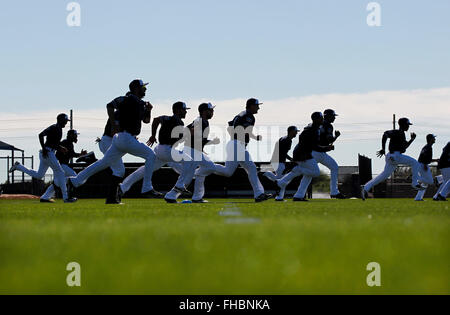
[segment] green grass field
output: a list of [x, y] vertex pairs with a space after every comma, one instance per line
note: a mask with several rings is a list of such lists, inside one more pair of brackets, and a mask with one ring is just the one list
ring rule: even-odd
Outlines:
[[[184, 294], [308, 294], [312, 293], [361, 294], [450, 294], [450, 217], [448, 203], [427, 201], [423, 203], [399, 199], [362, 201], [358, 200], [333, 201], [329, 200], [314, 200], [308, 203], [278, 202], [272, 201], [256, 204], [250, 200], [213, 200], [207, 205], [191, 204], [169, 205], [160, 200], [128, 200], [121, 206], [105, 206], [103, 200], [82, 200], [75, 204], [41, 204], [35, 201], [0, 201], [0, 293], [47, 293], [78, 294], [82, 293]], [[71, 288], [66, 285], [66, 264], [77, 261], [81, 266], [81, 288]], [[366, 265], [372, 261], [381, 264], [381, 287], [369, 288], [366, 283]]]

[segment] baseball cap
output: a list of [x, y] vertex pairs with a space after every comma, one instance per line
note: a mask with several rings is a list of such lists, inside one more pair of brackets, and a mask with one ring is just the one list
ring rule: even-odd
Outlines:
[[201, 113], [206, 110], [210, 109], [214, 109], [216, 107], [214, 106], [210, 103], [203, 103], [199, 105], [198, 110]]
[[78, 135], [80, 134], [76, 131], [78, 130], [70, 129], [72, 130], [68, 130], [67, 135], [68, 136]]
[[401, 118], [400, 120], [399, 118], [398, 124], [401, 125], [413, 125], [408, 118]]
[[427, 141], [432, 140], [430, 139], [435, 139], [436, 137], [436, 135], [432, 134], [428, 134], [426, 137]]
[[70, 121], [70, 120], [67, 114], [61, 113], [63, 114], [60, 114], [57, 116], [57, 120], [60, 121]]
[[311, 115], [311, 119], [313, 120], [317, 120], [319, 118], [323, 117], [323, 114], [320, 112], [315, 112]]
[[288, 127], [287, 131], [288, 133], [292, 131], [296, 131], [296, 132], [300, 130], [295, 126], [291, 126], [289, 127]]
[[338, 116], [335, 111], [331, 109], [326, 109], [328, 110], [325, 110], [323, 114], [325, 115], [323, 116]]
[[145, 83], [140, 79], [136, 79], [132, 81], [129, 85], [130, 92], [131, 91], [135, 89], [135, 88], [139, 88], [147, 85], [150, 83]]
[[259, 100], [254, 98], [251, 98], [247, 100], [246, 105], [247, 108], [254, 105], [258, 105], [258, 106], [263, 104], [264, 103], [260, 103]]
[[172, 107], [172, 110], [176, 110], [181, 109], [189, 110], [191, 108], [188, 108], [184, 102], [179, 101], [179, 102], [174, 103]]

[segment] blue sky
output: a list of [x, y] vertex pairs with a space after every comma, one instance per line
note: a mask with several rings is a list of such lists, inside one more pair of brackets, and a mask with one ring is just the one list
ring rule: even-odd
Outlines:
[[[382, 27], [369, 27], [366, 23], [368, 1], [353, 0], [343, 1], [258, 0], [120, 1], [77, 1], [81, 6], [81, 27], [68, 27], [66, 6], [70, 1], [2, 1], [0, 13], [1, 62], [0, 83], [2, 94], [0, 113], [32, 118], [39, 112], [57, 113], [73, 108], [76, 113], [95, 109], [102, 110], [107, 102], [126, 91], [129, 81], [137, 76], [151, 82], [148, 98], [154, 105], [163, 104], [165, 109], [175, 100], [224, 102], [256, 96], [275, 105], [281, 100], [319, 95], [362, 95], [376, 91], [396, 91], [429, 90], [450, 87], [450, 19], [450, 0], [418, 1], [378, 1], [382, 10]], [[293, 102], [291, 108], [283, 107], [284, 113], [273, 122], [272, 108], [258, 117], [260, 123], [305, 124], [310, 113], [302, 110], [301, 103]], [[32, 127], [17, 121], [23, 130], [29, 127], [30, 138], [14, 138], [18, 130], [0, 130], [0, 139], [6, 139], [34, 154], [38, 147], [34, 134], [41, 126]], [[416, 103], [410, 113], [416, 121], [425, 116], [429, 124], [450, 115], [449, 111], [437, 112], [430, 110], [434, 100], [432, 95], [430, 102]], [[389, 120], [396, 108], [391, 104], [367, 117], [352, 117], [355, 122], [388, 121], [373, 132], [374, 139], [385, 129], [389, 128]], [[343, 152], [340, 158], [350, 165], [355, 152]], [[365, 144], [368, 152], [376, 150], [379, 140]], [[220, 113], [230, 119], [236, 114], [230, 104], [230, 110]], [[98, 115], [98, 134], [103, 127], [105, 115]], [[344, 116], [350, 117], [351, 112], [342, 112]]]

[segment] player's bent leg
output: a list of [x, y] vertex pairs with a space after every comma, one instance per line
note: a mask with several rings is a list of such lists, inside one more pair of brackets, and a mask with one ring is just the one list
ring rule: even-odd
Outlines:
[[54, 198], [55, 193], [55, 189], [53, 184], [51, 184], [40, 198], [40, 199], [42, 202], [49, 201], [53, 198]]
[[115, 161], [122, 158], [125, 153], [121, 151], [115, 146], [113, 140], [113, 145], [108, 149], [103, 158], [90, 165], [76, 176], [74, 177], [70, 177], [69, 179], [71, 183], [74, 187], [78, 187], [84, 184], [90, 177], [99, 172], [109, 167]]
[[[43, 179], [49, 167], [48, 158], [48, 154], [47, 157], [43, 157], [41, 150], [39, 156], [40, 162], [38, 170], [38, 171], [31, 170], [20, 164], [19, 164], [15, 166], [16, 170], [20, 171], [36, 179]], [[50, 154], [50, 152], [47, 153]]]
[[252, 160], [250, 155], [247, 151], [246, 161], [244, 161], [240, 162], [241, 166], [246, 170], [251, 185], [254, 193], [254, 198], [258, 198], [260, 195], [264, 194], [264, 189], [258, 177], [257, 170], [257, 168], [255, 164]]
[[399, 154], [396, 159], [399, 164], [403, 164], [407, 165], [411, 167], [412, 175], [412, 181], [411, 185], [415, 188], [419, 185], [419, 181], [423, 181], [422, 177], [419, 175], [420, 165], [418, 161], [411, 157], [403, 154]]
[[53, 153], [55, 152], [50, 152], [47, 159], [49, 165], [53, 172], [54, 178], [54, 183], [57, 187], [61, 189], [62, 194], [65, 201], [69, 200], [66, 183], [66, 178], [65, 173], [61, 165], [57, 159], [55, 154]]
[[332, 157], [325, 153], [324, 152], [325, 157], [322, 164], [328, 168], [329, 168], [330, 172], [330, 195], [335, 196], [335, 195], [339, 195], [340, 193], [338, 186], [338, 177], [339, 167], [337, 163]]
[[363, 188], [365, 192], [369, 192], [373, 187], [386, 180], [395, 170], [397, 166], [395, 164], [391, 163], [388, 157], [386, 157], [386, 163], [383, 172], [364, 185], [364, 188]]
[[300, 183], [297, 191], [294, 196], [294, 201], [296, 201], [305, 200], [306, 193], [309, 186], [311, 182], [313, 177], [311, 176], [304, 175]]
[[206, 177], [202, 176], [196, 176], [194, 184], [194, 192], [192, 198], [193, 201], [198, 201], [203, 200], [203, 199], [205, 192], [204, 184]]
[[144, 178], [145, 170], [145, 166], [141, 166], [135, 171], [126, 177], [120, 185], [119, 183], [120, 188], [123, 193], [125, 193], [130, 190], [132, 186], [139, 181]]

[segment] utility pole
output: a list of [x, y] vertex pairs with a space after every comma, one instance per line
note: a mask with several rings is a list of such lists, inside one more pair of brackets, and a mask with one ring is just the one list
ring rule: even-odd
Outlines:
[[72, 131], [73, 127], [73, 111], [71, 108], [70, 113], [70, 128]]
[[[71, 108], [70, 113], [70, 130], [73, 130], [73, 111]], [[73, 158], [70, 159], [70, 164], [73, 164]]]

